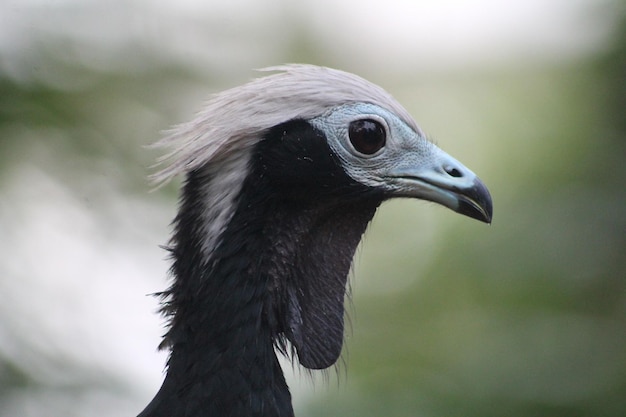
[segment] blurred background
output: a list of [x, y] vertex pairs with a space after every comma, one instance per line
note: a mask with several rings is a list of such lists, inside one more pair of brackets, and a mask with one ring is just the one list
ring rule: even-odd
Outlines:
[[177, 182], [152, 193], [146, 178], [158, 154], [145, 146], [158, 139], [162, 130], [191, 118], [210, 94], [257, 76], [253, 69], [285, 62], [308, 62], [352, 71], [386, 88], [413, 114], [422, 128], [443, 148], [481, 176], [494, 196], [495, 217], [490, 227], [426, 203], [398, 200], [382, 205], [357, 254], [352, 280], [351, 325], [341, 366], [313, 378], [285, 363], [298, 416], [625, 416], [626, 410], [626, 2], [617, 0], [483, 0], [291, 1], [0, 0], [0, 416], [134, 416], [144, 408], [161, 384], [165, 355], [156, 351], [164, 327], [153, 293], [166, 288], [168, 263], [163, 249], [176, 208]]

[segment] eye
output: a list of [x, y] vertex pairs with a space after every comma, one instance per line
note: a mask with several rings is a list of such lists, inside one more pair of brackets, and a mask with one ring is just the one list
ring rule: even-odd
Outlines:
[[386, 132], [383, 126], [377, 121], [370, 119], [364, 119], [360, 120], [357, 120], [350, 123], [348, 132], [350, 141], [355, 149], [359, 152], [366, 155], [371, 155], [375, 153], [385, 146], [386, 140]]

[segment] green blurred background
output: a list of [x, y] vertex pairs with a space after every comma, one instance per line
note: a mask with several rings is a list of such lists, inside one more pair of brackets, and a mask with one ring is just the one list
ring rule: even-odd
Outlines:
[[176, 208], [177, 183], [151, 193], [146, 177], [157, 154], [146, 147], [171, 125], [188, 120], [210, 94], [256, 76], [252, 69], [284, 62], [309, 62], [353, 71], [388, 89], [440, 146], [479, 174], [493, 192], [495, 221], [488, 227], [429, 204], [412, 201], [392, 201], [381, 207], [357, 254], [351, 283], [350, 328], [342, 363], [335, 369], [311, 376], [285, 363], [298, 416], [626, 416], [626, 3], [618, 1], [391, 1], [379, 4], [354, 1], [176, 2], [68, 0], [56, 2], [0, 1], [0, 416], [136, 416], [160, 386], [165, 355], [155, 352], [162, 329], [157, 300], [145, 295], [165, 288], [168, 264], [159, 245], [165, 243]]

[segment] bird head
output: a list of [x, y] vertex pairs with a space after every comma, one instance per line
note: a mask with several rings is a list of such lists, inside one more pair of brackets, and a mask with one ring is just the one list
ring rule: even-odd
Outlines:
[[330, 147], [348, 175], [356, 181], [385, 193], [387, 198], [400, 197], [416, 198], [435, 202], [464, 215], [489, 223], [492, 217], [492, 200], [486, 186], [472, 171], [429, 141], [408, 112], [384, 89], [353, 74], [325, 67], [300, 64], [293, 64], [265, 68], [260, 71], [277, 72], [215, 95], [192, 122], [178, 126], [154, 146], [169, 150], [159, 162], [164, 168], [151, 177], [156, 185], [163, 184], [175, 176], [202, 167], [213, 166], [217, 174], [229, 175], [218, 169], [232, 161], [242, 158], [261, 140], [269, 129], [291, 120], [307, 120], [324, 133]]
[[[415, 198], [437, 203], [461, 214], [489, 223], [492, 218], [492, 201], [486, 187], [473, 172], [430, 142], [407, 111], [385, 90], [355, 75], [333, 69], [308, 65], [288, 65], [265, 69], [275, 73], [214, 95], [192, 122], [177, 127], [156, 145], [170, 150], [162, 161], [165, 167], [152, 178], [160, 184], [179, 174], [196, 175], [188, 196], [184, 196], [177, 221], [178, 229], [177, 244], [185, 250], [197, 244], [199, 253], [180, 263], [180, 275], [194, 268], [187, 263], [199, 261], [206, 270], [219, 263], [221, 254], [216, 248], [235, 232], [239, 240], [246, 239], [245, 228], [257, 221], [248, 211], [254, 209], [257, 216], [265, 215], [257, 206], [268, 201], [275, 201], [270, 215], [283, 228], [278, 232], [259, 226], [277, 248], [268, 250], [270, 260], [259, 265], [270, 265], [264, 274], [271, 277], [267, 289], [279, 331], [296, 348], [301, 365], [310, 368], [324, 368], [334, 363], [340, 354], [343, 336], [343, 303], [346, 281], [356, 247], [367, 224], [382, 200], [398, 197]], [[180, 308], [175, 290], [171, 290], [170, 309]], [[228, 245], [229, 254], [246, 245], [236, 242]], [[236, 227], [230, 226], [238, 217], [245, 218]], [[186, 217], [185, 210], [196, 213], [198, 217]], [[185, 290], [194, 297], [200, 290]], [[188, 245], [181, 242], [193, 234]], [[263, 196], [249, 197], [262, 192]]]
[[387, 198], [400, 197], [416, 198], [435, 202], [467, 216], [486, 222], [491, 222], [492, 210], [491, 198], [485, 186], [474, 173], [426, 139], [420, 131], [413, 128], [393, 112], [375, 104], [359, 102], [338, 106], [311, 120], [311, 124], [326, 133], [329, 145], [333, 152], [339, 159], [347, 175], [356, 181], [374, 189], [380, 190]]

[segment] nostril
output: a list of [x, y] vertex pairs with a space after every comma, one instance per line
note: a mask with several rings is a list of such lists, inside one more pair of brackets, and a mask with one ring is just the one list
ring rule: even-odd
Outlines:
[[457, 178], [463, 177], [463, 175], [461, 171], [454, 167], [449, 166], [445, 166], [447, 167], [444, 167], [445, 172], [451, 176]]

